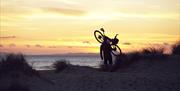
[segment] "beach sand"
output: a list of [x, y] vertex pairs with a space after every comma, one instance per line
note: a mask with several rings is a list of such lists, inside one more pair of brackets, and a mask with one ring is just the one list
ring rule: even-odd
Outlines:
[[7, 91], [7, 88], [12, 84], [22, 84], [22, 85], [27, 87], [32, 91], [180, 91], [180, 63], [179, 56], [174, 56], [161, 60], [146, 60], [142, 59], [133, 64], [126, 67], [120, 69], [114, 72], [106, 72], [100, 71], [94, 68], [78, 66], [70, 66], [61, 72], [57, 73], [56, 73], [52, 70], [43, 70], [39, 71], [40, 75], [40, 77], [34, 76], [28, 76], [24, 75], [20, 72], [13, 72], [6, 74], [2, 75], [0, 78], [0, 91]]

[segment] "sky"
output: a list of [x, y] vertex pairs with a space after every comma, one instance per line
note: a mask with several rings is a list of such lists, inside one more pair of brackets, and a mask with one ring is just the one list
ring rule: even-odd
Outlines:
[[97, 30], [103, 27], [107, 36], [113, 38], [115, 34], [119, 34], [118, 38], [120, 39], [119, 45], [123, 52], [134, 51], [149, 46], [163, 46], [172, 44], [180, 40], [180, 0], [0, 0], [0, 52], [19, 52], [27, 54], [52, 54], [75, 53], [98, 53], [100, 44], [96, 41], [93, 34], [94, 30]]

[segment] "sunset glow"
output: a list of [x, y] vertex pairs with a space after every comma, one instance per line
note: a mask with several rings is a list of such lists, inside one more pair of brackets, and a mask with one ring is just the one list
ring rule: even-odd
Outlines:
[[132, 0], [0, 0], [0, 52], [21, 52], [27, 54], [51, 54], [74, 53], [98, 53], [100, 44], [96, 41], [93, 34], [94, 30], [100, 29], [102, 27], [106, 30], [106, 34], [112, 38], [113, 38], [115, 34], [119, 34], [118, 38], [120, 41], [119, 45], [123, 51], [131, 51], [143, 48], [144, 47], [158, 45], [164, 46], [172, 44], [179, 40], [180, 40], [180, 0], [136, 0], [138, 1]]

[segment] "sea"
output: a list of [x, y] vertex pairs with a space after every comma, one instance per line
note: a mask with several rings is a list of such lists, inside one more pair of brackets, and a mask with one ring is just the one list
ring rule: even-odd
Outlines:
[[26, 55], [25, 57], [27, 61], [34, 69], [39, 70], [48, 70], [53, 69], [53, 63], [55, 63], [57, 61], [65, 61], [70, 64], [74, 65], [83, 66], [88, 66], [96, 68], [102, 63], [102, 61], [99, 56], [95, 56], [83, 55], [84, 56], [80, 55], [73, 56], [71, 55], [72, 56], [58, 55]]
[[[65, 61], [69, 64], [79, 66], [87, 66], [95, 68], [97, 68], [101, 65], [99, 64], [103, 64], [103, 62], [100, 57], [99, 54], [67, 54], [63, 55], [24, 55], [25, 58], [29, 65], [31, 65], [34, 69], [39, 70], [50, 70], [54, 69], [53, 66], [54, 63], [58, 61]], [[0, 53], [0, 59], [5, 58], [6, 53]], [[113, 57], [113, 62], [115, 59], [115, 57]]]

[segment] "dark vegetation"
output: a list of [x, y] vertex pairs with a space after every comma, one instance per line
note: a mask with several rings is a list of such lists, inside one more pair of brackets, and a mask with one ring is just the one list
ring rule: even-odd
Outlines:
[[173, 45], [172, 52], [172, 54], [176, 55], [180, 55], [180, 40], [177, 44]]
[[145, 48], [141, 51], [136, 51], [125, 54], [119, 56], [118, 61], [117, 59], [115, 65], [114, 70], [118, 70], [120, 68], [126, 68], [135, 63], [141, 59], [156, 60], [161, 60], [166, 58], [168, 56], [164, 54], [164, 48], [160, 47], [161, 48], [148, 47], [150, 48]]
[[[34, 68], [33, 70], [33, 67], [30, 65], [29, 65], [24, 56], [25, 55], [19, 54], [7, 54], [2, 58], [0, 60], [0, 76], [2, 76], [4, 74], [12, 72], [21, 72], [26, 75], [31, 76], [35, 76], [33, 75], [39, 76], [38, 70], [37, 72]], [[53, 65], [54, 69], [55, 67], [55, 72], [57, 73], [62, 71], [70, 65], [67, 60], [61, 59], [63, 60], [56, 61]]]
[[70, 65], [67, 60], [63, 59], [62, 60], [56, 61], [53, 65], [53, 66], [55, 69], [55, 73], [58, 73], [62, 71], [66, 68], [69, 66], [67, 65]]
[[0, 76], [7, 73], [14, 72], [21, 72], [26, 75], [31, 76], [35, 75], [39, 75], [38, 71], [37, 71], [30, 66], [27, 62], [24, 57], [24, 55], [20, 54], [6, 54], [8, 55], [4, 55], [6, 56], [0, 60]]
[[[1, 58], [0, 63], [0, 80], [2, 76], [6, 76], [10, 75], [13, 79], [18, 79], [22, 74], [29, 77], [35, 76], [42, 80], [46, 82], [54, 85], [55, 84], [51, 81], [41, 76], [39, 72], [34, 69], [33, 68], [31, 65], [29, 65], [24, 56], [25, 55], [19, 54], [7, 54], [3, 57], [5, 58]], [[0, 88], [0, 91], [30, 91], [30, 89], [26, 86], [25, 86], [22, 84], [20, 84], [16, 82], [17, 83], [10, 83], [12, 84], [8, 87], [2, 88]], [[0, 84], [2, 84], [1, 82]]]
[[[119, 69], [126, 68], [133, 64], [134, 63], [135, 63], [141, 59], [150, 59], [148, 60], [157, 59], [164, 59], [167, 55], [164, 54], [164, 49], [162, 48], [158, 48], [158, 49], [151, 47], [150, 48], [146, 48], [141, 51], [136, 51], [124, 54], [122, 54], [118, 56], [117, 57], [114, 64], [112, 68], [113, 71], [115, 71]], [[108, 71], [103, 69], [110, 69], [106, 66], [102, 65], [101, 64], [99, 68], [101, 72], [102, 71]]]
[[164, 51], [164, 48], [162, 47], [156, 48], [152, 47], [148, 47], [150, 48], [144, 48], [141, 52], [141, 54], [145, 54], [146, 56], [146, 54], [155, 55], [163, 55]]
[[165, 54], [164, 55], [165, 48], [161, 47], [157, 48], [151, 47], [147, 48], [146, 48], [141, 51], [140, 54], [142, 58], [151, 59], [149, 60], [157, 59], [161, 59], [159, 60], [164, 59], [169, 55]]
[[[163, 60], [170, 56], [176, 55], [180, 55], [180, 42], [177, 43], [172, 46], [172, 53], [171, 55], [165, 54], [164, 53], [164, 48], [162, 47], [157, 48], [153, 47], [145, 48], [141, 51], [136, 51], [124, 54], [122, 54], [118, 56], [117, 57], [113, 66], [113, 71], [115, 71], [119, 69], [127, 68], [134, 63], [135, 63], [141, 59], [149, 60], [152, 61]], [[109, 66], [105, 66], [101, 64], [99, 67], [99, 70], [102, 71], [107, 71], [108, 67]]]

